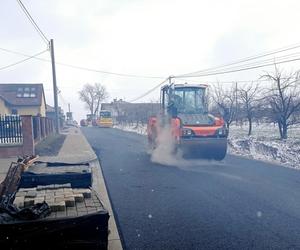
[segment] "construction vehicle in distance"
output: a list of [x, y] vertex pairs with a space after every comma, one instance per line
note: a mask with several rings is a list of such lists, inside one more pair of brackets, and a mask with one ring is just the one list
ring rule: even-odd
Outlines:
[[111, 112], [106, 110], [101, 110], [99, 116], [99, 118], [97, 120], [97, 124], [99, 127], [103, 127], [110, 128], [113, 126], [113, 122], [111, 114]]
[[221, 160], [226, 156], [227, 148], [227, 141], [228, 131], [222, 118], [216, 117], [208, 113], [208, 108], [206, 94], [207, 85], [173, 84], [169, 84], [161, 87], [161, 107], [160, 114], [149, 118], [147, 127], [148, 141], [151, 148], [154, 149], [161, 143], [165, 143], [166, 136], [162, 134], [167, 130], [170, 135], [168, 140], [173, 140], [174, 146], [174, 154], [179, 149], [183, 151], [183, 156]]

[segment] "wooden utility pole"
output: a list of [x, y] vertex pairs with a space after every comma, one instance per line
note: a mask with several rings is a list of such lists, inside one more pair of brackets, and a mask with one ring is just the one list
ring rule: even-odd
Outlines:
[[51, 39], [50, 42], [51, 61], [52, 65], [52, 69], [53, 85], [53, 87], [54, 102], [55, 116], [55, 129], [57, 134], [59, 134], [59, 127], [60, 129], [59, 123], [59, 119], [58, 102], [58, 92], [56, 80], [55, 60], [54, 53], [54, 46], [53, 39]]

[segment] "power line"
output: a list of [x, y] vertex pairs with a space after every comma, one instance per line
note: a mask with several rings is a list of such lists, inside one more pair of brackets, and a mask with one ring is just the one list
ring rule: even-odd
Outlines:
[[157, 85], [152, 88], [143, 94], [135, 98], [128, 102], [134, 102], [138, 100], [143, 98], [144, 97], [148, 95], [155, 90], [165, 83], [165, 82], [169, 80], [169, 77], [167, 78], [162, 82], [161, 82]]
[[[271, 66], [275, 64], [281, 64], [295, 61], [299, 61], [300, 59], [300, 58], [297, 58], [293, 59], [276, 62], [260, 65], [249, 67], [242, 68], [233, 70], [222, 71], [218, 72], [204, 74], [194, 75], [188, 76], [190, 75], [186, 75], [183, 77], [188, 78], [197, 77], [210, 76], [222, 74], [232, 73], [237, 72], [249, 70], [264, 67]], [[180, 78], [180, 76], [176, 76], [173, 78]]]
[[[250, 63], [242, 64], [238, 66], [228, 67], [224, 68], [223, 70], [226, 70], [239, 69], [243, 67], [247, 67], [259, 65], [264, 63], [268, 63], [273, 62], [271, 63], [276, 63], [276, 61], [279, 61], [285, 59], [291, 59], [295, 58], [295, 57], [300, 55], [300, 52], [296, 52], [298, 53], [294, 53], [278, 57], [274, 58], [271, 58], [263, 60], [255, 61]], [[203, 73], [208, 73], [221, 72], [222, 70], [214, 70], [216, 71], [211, 71], [205, 72]]]
[[[165, 79], [165, 77], [159, 76], [150, 76], [142, 75], [128, 74], [113, 72], [95, 69], [88, 68], [65, 63], [56, 61], [56, 64], [59, 65], [63, 66], [77, 69], [86, 71], [99, 73], [103, 74], [120, 76], [125, 77], [137, 78], [154, 79]], [[0, 48], [0, 50], [10, 53], [20, 55], [26, 57], [30, 57], [29, 55], [19, 52], [3, 48]], [[46, 62], [50, 62], [52, 61], [47, 59], [36, 57], [34, 57], [35, 59]]]
[[[203, 73], [204, 74], [211, 74], [226, 71], [233, 70], [237, 70], [246, 67], [250, 67], [260, 65], [263, 63], [270, 63], [272, 62], [273, 64], [277, 62], [275, 61], [279, 61], [285, 59], [294, 59], [295, 57], [300, 55], [300, 52], [296, 52], [298, 53], [294, 53], [282, 56], [276, 58], [272, 58], [258, 61], [255, 61], [251, 63], [243, 64], [236, 66], [231, 67], [227, 67], [221, 70], [208, 71]], [[195, 75], [195, 74], [193, 75], [187, 75], [183, 77], [194, 77]], [[177, 78], [181, 78], [181, 76], [177, 76]]]
[[[265, 67], [273, 65], [274, 63], [268, 63], [270, 64], [266, 64], [249, 67], [239, 69], [231, 70], [220, 72], [211, 73], [199, 75], [193, 76], [184, 76], [188, 78], [191, 77], [198, 77], [215, 75], [229, 73], [237, 72], [247, 70], [263, 67]], [[146, 96], [155, 90], [168, 80], [170, 78], [167, 78], [161, 83], [157, 85], [151, 89], [140, 96], [130, 101], [130, 102], [134, 102]], [[300, 60], [300, 58], [296, 58], [294, 59], [286, 60], [278, 62], [276, 62], [276, 64], [281, 64], [296, 61]], [[177, 76], [171, 78], [177, 79], [180, 79], [180, 77], [175, 77]], [[285, 57], [287, 56], [282, 56]]]
[[16, 65], [24, 62], [36, 57], [37, 56], [42, 54], [46, 52], [47, 51], [49, 50], [45, 50], [43, 51], [38, 53], [28, 57], [29, 58], [26, 58], [20, 61], [18, 61], [14, 63], [10, 64], [6, 66], [0, 67], [0, 70], [3, 70]]
[[253, 60], [264, 57], [279, 53], [298, 48], [300, 48], [300, 46], [299, 44], [295, 44], [293, 45], [292, 45], [284, 47], [271, 51], [263, 53], [258, 54], [254, 56], [244, 58], [227, 64], [223, 64], [218, 66], [205, 69], [196, 71], [194, 72], [178, 75], [178, 77], [190, 75], [200, 73], [218, 69], [233, 65]]
[[238, 83], [247, 83], [258, 82], [256, 83], [265, 82], [269, 82], [269, 80], [258, 79], [254, 80], [241, 80], [223, 81], [219, 81], [217, 80], [213, 81], [207, 80], [209, 81], [203, 80], [200, 81], [187, 79], [181, 78], [177, 78], [174, 80], [178, 81], [187, 82], [195, 84], [199, 84], [200, 82], [204, 84], [219, 84], [217, 83], [224, 84], [232, 84], [237, 82]]
[[158, 76], [151, 76], [141, 75], [129, 74], [119, 73], [107, 71], [100, 70], [83, 67], [69, 64], [64, 63], [60, 62], [57, 62], [58, 65], [60, 65], [64, 66], [81, 70], [89, 71], [94, 72], [105, 74], [113, 75], [118, 76], [127, 77], [140, 78], [157, 79], [164, 79], [164, 77]]
[[31, 16], [29, 12], [24, 5], [21, 0], [17, 0], [17, 2], [20, 6], [22, 10], [25, 14], [28, 19], [35, 29], [39, 35], [47, 45], [48, 45], [50, 41], [49, 40], [42, 31], [34, 20], [32, 16]]

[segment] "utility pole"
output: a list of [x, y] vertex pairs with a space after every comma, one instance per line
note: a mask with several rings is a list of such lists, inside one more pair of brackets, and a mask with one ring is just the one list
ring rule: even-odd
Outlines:
[[59, 134], [59, 119], [58, 102], [58, 92], [56, 80], [55, 60], [54, 53], [54, 46], [53, 39], [51, 39], [50, 42], [50, 48], [51, 58], [52, 68], [53, 86], [54, 103], [55, 115], [55, 129], [57, 134]]
[[70, 103], [68, 103], [68, 111], [71, 112], [70, 109]]

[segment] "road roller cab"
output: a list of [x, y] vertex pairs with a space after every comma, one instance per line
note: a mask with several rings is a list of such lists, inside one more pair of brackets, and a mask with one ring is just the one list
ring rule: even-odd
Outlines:
[[185, 155], [193, 155], [203, 158], [210, 158], [218, 160], [221, 160], [225, 157], [227, 149], [227, 139], [228, 131], [222, 118], [214, 116], [208, 113], [208, 109], [206, 99], [206, 93], [207, 85], [175, 84], [162, 86], [161, 93], [161, 109], [160, 114], [156, 117], [150, 117], [148, 124], [148, 139], [151, 147], [156, 147], [161, 140], [160, 139], [163, 130], [168, 129], [176, 147], [181, 149]]

